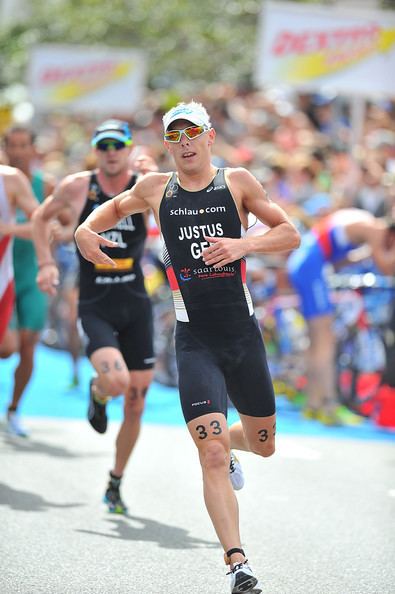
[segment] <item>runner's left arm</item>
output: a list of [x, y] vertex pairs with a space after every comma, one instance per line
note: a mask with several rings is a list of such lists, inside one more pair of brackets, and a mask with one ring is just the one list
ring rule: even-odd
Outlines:
[[300, 242], [299, 233], [282, 208], [268, 198], [266, 193], [256, 178], [246, 170], [241, 167], [232, 171], [229, 180], [232, 192], [240, 196], [240, 205], [246, 213], [252, 213], [270, 229], [266, 232], [259, 235], [240, 237], [242, 238], [204, 237], [211, 245], [202, 252], [205, 264], [217, 267], [222, 267], [251, 253], [273, 253], [286, 252], [298, 247]]

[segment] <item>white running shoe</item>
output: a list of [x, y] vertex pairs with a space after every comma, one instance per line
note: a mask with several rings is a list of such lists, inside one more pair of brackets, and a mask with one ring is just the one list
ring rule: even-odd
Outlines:
[[22, 437], [27, 437], [29, 434], [27, 430], [22, 426], [19, 416], [16, 412], [8, 412], [7, 417], [7, 426], [8, 432], [12, 435]]
[[247, 563], [247, 560], [243, 563], [235, 564], [229, 573], [231, 577], [231, 594], [244, 594], [248, 593], [253, 594], [261, 594], [263, 590], [259, 584], [257, 578], [253, 574], [251, 569]]
[[231, 482], [234, 490], [239, 490], [243, 488], [244, 484], [244, 477], [242, 468], [240, 462], [232, 450], [230, 453], [230, 462], [229, 473]]

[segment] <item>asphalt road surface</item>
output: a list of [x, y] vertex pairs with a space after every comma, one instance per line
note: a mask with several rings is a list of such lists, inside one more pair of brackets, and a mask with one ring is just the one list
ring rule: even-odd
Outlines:
[[[0, 593], [8, 594], [229, 594], [230, 589], [221, 550], [203, 504], [200, 471], [194, 446], [185, 428], [146, 424], [123, 481], [123, 496], [129, 506], [129, 516], [110, 515], [102, 502], [108, 471], [112, 464], [113, 445], [118, 424], [113, 421], [106, 435], [97, 435], [84, 420], [29, 418], [26, 422], [32, 432], [29, 439], [13, 438], [6, 434], [4, 425], [0, 426]], [[276, 456], [265, 460], [242, 452], [240, 456], [246, 476], [246, 487], [238, 493], [243, 541], [252, 567], [262, 582], [264, 594], [393, 594], [395, 590], [395, 513], [395, 450], [393, 441], [368, 441], [279, 434]]]

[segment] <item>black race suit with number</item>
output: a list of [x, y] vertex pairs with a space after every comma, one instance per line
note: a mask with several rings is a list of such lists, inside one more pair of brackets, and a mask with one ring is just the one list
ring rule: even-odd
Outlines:
[[244, 258], [217, 269], [205, 265], [202, 256], [202, 250], [209, 246], [206, 236], [238, 238], [242, 236], [243, 230], [237, 207], [226, 182], [224, 169], [220, 169], [211, 183], [200, 191], [190, 192], [180, 186], [175, 172], [170, 178], [161, 201], [159, 215], [164, 244], [164, 258], [167, 274], [172, 292], [177, 320], [176, 333], [176, 353], [179, 376], [179, 388], [184, 417], [187, 422], [202, 415], [217, 412], [227, 413], [227, 394], [240, 414], [261, 417], [273, 415], [275, 411], [274, 393], [266, 359], [265, 349], [259, 327], [254, 315], [252, 302], [246, 283], [246, 271]]
[[[103, 236], [118, 243], [118, 248], [102, 248], [117, 263], [115, 268], [105, 265], [95, 265], [83, 258], [79, 252], [80, 267], [79, 288], [79, 317], [88, 341], [86, 354], [90, 357], [97, 349], [105, 347], [115, 347], [121, 351], [129, 370], [140, 370], [152, 368], [154, 363], [152, 313], [150, 300], [145, 288], [143, 275], [140, 262], [143, 253], [146, 229], [142, 213], [123, 218], [113, 229], [102, 233]], [[97, 175], [93, 172], [90, 179], [88, 195], [78, 223], [83, 222], [94, 209], [112, 198], [103, 192], [98, 182]], [[130, 189], [135, 183], [137, 178], [133, 175], [125, 189]]]

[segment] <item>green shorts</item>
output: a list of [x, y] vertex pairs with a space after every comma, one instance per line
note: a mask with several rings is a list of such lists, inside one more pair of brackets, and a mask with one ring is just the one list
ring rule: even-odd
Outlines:
[[31, 241], [16, 238], [14, 242], [14, 249], [13, 253], [14, 259], [15, 293], [16, 291], [14, 316], [10, 324], [11, 329], [25, 329], [40, 332], [44, 327], [46, 322], [48, 302], [47, 295], [40, 291], [36, 283], [37, 267], [37, 263], [34, 248]]
[[39, 332], [44, 328], [46, 321], [48, 300], [46, 295], [39, 290], [36, 284], [29, 285], [25, 283], [23, 287], [16, 289], [16, 294], [14, 314], [10, 324], [11, 329], [25, 329]]

